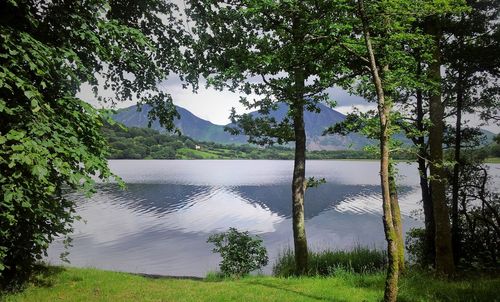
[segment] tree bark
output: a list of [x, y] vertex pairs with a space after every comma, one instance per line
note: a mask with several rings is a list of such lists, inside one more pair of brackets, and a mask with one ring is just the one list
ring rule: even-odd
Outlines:
[[363, 27], [363, 33], [369, 57], [370, 68], [372, 75], [372, 79], [375, 86], [378, 102], [378, 108], [380, 127], [380, 150], [381, 154], [380, 165], [380, 172], [382, 192], [383, 212], [383, 220], [385, 235], [388, 246], [388, 267], [384, 293], [384, 301], [389, 302], [397, 301], [398, 287], [398, 276], [399, 274], [397, 238], [396, 232], [394, 227], [391, 206], [391, 196], [389, 162], [390, 158], [389, 147], [390, 132], [389, 134], [391, 103], [386, 103], [382, 81], [379, 75], [378, 68], [371, 43], [370, 34], [364, 9], [363, 0], [358, 0], [358, 7]]
[[305, 171], [306, 157], [306, 139], [304, 119], [304, 102], [303, 95], [305, 79], [303, 70], [297, 68], [294, 73], [294, 77], [296, 93], [296, 97], [293, 101], [291, 108], [293, 112], [294, 123], [295, 149], [294, 168], [292, 184], [292, 204], [293, 226], [294, 245], [296, 269], [296, 275], [303, 275], [307, 273], [308, 255], [308, 251], [305, 227], [304, 202], [304, 198], [306, 187]]
[[394, 171], [392, 165], [390, 165], [389, 170], [389, 179], [390, 191], [391, 209], [392, 219], [395, 231], [397, 237], [398, 257], [398, 262], [399, 274], [403, 274], [405, 270], [405, 247], [403, 235], [403, 229], [401, 216], [399, 203], [396, 183], [394, 175]]
[[[417, 138], [418, 152], [418, 158], [417, 158], [420, 182], [422, 201], [423, 205], [425, 230], [424, 247], [424, 255], [426, 263], [434, 267], [435, 265], [435, 226], [432, 201], [427, 170], [426, 159], [428, 156], [424, 133], [425, 130], [423, 122], [424, 118], [423, 105], [423, 98], [421, 90], [417, 90], [416, 97], [416, 106], [417, 116], [416, 120], [417, 128], [420, 134]], [[420, 65], [418, 70], [420, 73]]]
[[[455, 265], [457, 265], [460, 258], [460, 233], [458, 201], [459, 197], [459, 183], [461, 160], [461, 148], [462, 138], [461, 133], [463, 98], [463, 93], [460, 82], [458, 86], [456, 110], [457, 110], [456, 117], [455, 132], [454, 161], [452, 185], [452, 242], [454, 261]], [[459, 76], [459, 82], [462, 80]]]
[[459, 190], [460, 184], [459, 184], [461, 160], [462, 126], [462, 115], [464, 96], [462, 85], [462, 77], [460, 71], [459, 73], [457, 95], [455, 133], [454, 159], [455, 163], [453, 168], [452, 191], [452, 242], [455, 265], [458, 264], [460, 257], [460, 241], [459, 208], [458, 210], [459, 198]]
[[442, 34], [439, 24], [439, 20], [435, 18], [429, 18], [426, 23], [426, 32], [432, 36], [434, 41], [432, 56], [433, 61], [429, 65], [429, 77], [437, 86], [431, 91], [429, 101], [429, 110], [431, 125], [429, 132], [430, 166], [431, 185], [432, 189], [431, 195], [433, 206], [435, 225], [436, 270], [438, 274], [446, 276], [452, 275], [455, 271], [451, 236], [451, 231], [448, 210], [446, 202], [446, 181], [443, 164], [443, 146], [444, 120], [444, 106], [441, 99], [441, 74], [440, 70], [441, 64], [440, 42]]
[[388, 167], [389, 163], [389, 153], [388, 142], [389, 138], [387, 134], [388, 121], [387, 116], [389, 112], [382, 104], [380, 114], [380, 123], [382, 130], [380, 135], [381, 151], [380, 173], [382, 189], [383, 205], [383, 220], [386, 239], [388, 246], [388, 268], [384, 293], [384, 301], [396, 301], [398, 292], [399, 259], [398, 252], [397, 235], [393, 223], [391, 204], [390, 190], [389, 171]]

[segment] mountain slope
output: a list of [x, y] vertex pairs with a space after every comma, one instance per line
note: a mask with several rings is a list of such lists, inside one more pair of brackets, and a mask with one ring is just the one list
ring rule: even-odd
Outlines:
[[[345, 137], [337, 135], [323, 136], [321, 135], [324, 129], [335, 123], [343, 121], [346, 116], [322, 104], [319, 103], [320, 113], [309, 112], [305, 112], [304, 116], [308, 141], [307, 146], [308, 150], [333, 150], [360, 149], [371, 141], [358, 134], [351, 134]], [[224, 126], [214, 124], [208, 121], [199, 118], [184, 108], [177, 106], [177, 110], [182, 119], [176, 119], [174, 123], [184, 135], [188, 136], [200, 141], [209, 141], [226, 144], [235, 143], [246, 143], [246, 137], [242, 135], [234, 136], [224, 131]], [[138, 112], [136, 106], [132, 106], [127, 108], [119, 110], [113, 117], [115, 120], [124, 124], [128, 127], [147, 127], [148, 121], [147, 115], [150, 109], [150, 106], [143, 106], [142, 111]], [[274, 110], [271, 114], [276, 120], [281, 120], [287, 115], [287, 105], [281, 103], [275, 112]], [[165, 131], [156, 120], [152, 125], [152, 128], [161, 131]], [[255, 111], [252, 115], [259, 115]]]
[[[247, 139], [243, 136], [233, 136], [224, 131], [224, 126], [216, 125], [206, 120], [199, 118], [184, 108], [176, 106], [177, 111], [181, 117], [181, 119], [175, 119], [174, 122], [175, 126], [180, 130], [182, 134], [190, 137], [196, 140], [203, 141], [210, 141], [220, 143], [245, 143]], [[143, 105], [141, 111], [137, 111], [137, 106], [133, 106], [119, 110], [112, 118], [128, 127], [148, 127], [148, 113], [151, 108], [149, 105]], [[163, 132], [166, 130], [162, 127], [161, 127], [158, 121], [154, 121], [150, 128]]]
[[[350, 134], [346, 136], [335, 135], [321, 136], [324, 130], [334, 124], [341, 122], [345, 119], [345, 115], [325, 105], [320, 103], [318, 106], [320, 113], [305, 111], [304, 116], [305, 127], [307, 139], [307, 149], [311, 151], [316, 150], [341, 150], [352, 149], [359, 150], [372, 142], [370, 140], [358, 134]], [[288, 107], [286, 104], [280, 103], [276, 111], [272, 112], [271, 115], [278, 120], [283, 120], [288, 111]], [[252, 115], [259, 115], [255, 111]]]

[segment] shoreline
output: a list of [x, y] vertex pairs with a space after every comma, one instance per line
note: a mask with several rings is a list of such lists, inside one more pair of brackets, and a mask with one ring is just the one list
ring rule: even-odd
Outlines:
[[[140, 161], [145, 160], [157, 160], [180, 161], [198, 161], [196, 160], [205, 161], [229, 161], [233, 160], [246, 161], [293, 161], [293, 158], [289, 159], [259, 159], [237, 158], [228, 158], [212, 159], [208, 158], [200, 159], [166, 159], [144, 158], [140, 159], [128, 158], [108, 158], [107, 160], [121, 161], [122, 160], [136, 160]], [[372, 162], [379, 161], [379, 159], [357, 158], [334, 158], [330, 159], [305, 159], [308, 161], [363, 161]], [[500, 164], [500, 158], [495, 157], [493, 158], [486, 158], [484, 162], [486, 164]], [[414, 160], [398, 159], [394, 159], [394, 161], [399, 162], [415, 162]]]

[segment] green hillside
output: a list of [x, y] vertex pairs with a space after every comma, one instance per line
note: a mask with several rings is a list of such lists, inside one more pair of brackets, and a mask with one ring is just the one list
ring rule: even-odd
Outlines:
[[[109, 159], [293, 159], [294, 152], [293, 149], [281, 146], [275, 146], [263, 148], [247, 144], [220, 144], [212, 142], [200, 142], [186, 136], [163, 134], [154, 129], [133, 127], [129, 128], [123, 126], [107, 124], [101, 129], [109, 143], [110, 149]], [[354, 150], [343, 150], [341, 151], [314, 151], [308, 152], [308, 159], [368, 159], [375, 158], [375, 156], [366, 151]]]
[[[166, 134], [150, 128], [127, 127], [116, 124], [112, 125], [107, 124], [101, 129], [110, 146], [109, 159], [285, 159], [292, 160], [294, 155], [294, 150], [283, 146], [259, 147], [248, 144], [226, 144], [198, 141], [187, 136]], [[320, 150], [320, 151], [307, 151], [307, 159], [377, 159], [376, 154], [361, 150]], [[498, 143], [493, 142], [477, 151], [481, 157], [490, 158], [500, 157], [500, 147]], [[394, 154], [394, 159], [413, 159], [412, 154], [402, 152]]]

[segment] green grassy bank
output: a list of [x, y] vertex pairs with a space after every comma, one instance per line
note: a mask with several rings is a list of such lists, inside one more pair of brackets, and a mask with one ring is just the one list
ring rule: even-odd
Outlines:
[[[9, 294], [2, 297], [2, 301], [202, 301], [345, 301], [380, 301], [383, 294], [384, 275], [379, 273], [366, 275], [337, 272], [334, 277], [279, 278], [271, 277], [249, 277], [237, 280], [214, 281], [166, 278], [155, 279], [129, 274], [90, 269], [66, 268], [53, 267], [37, 275], [25, 291], [15, 294]], [[410, 273], [401, 279], [399, 301], [500, 301], [498, 290], [500, 286], [500, 277], [479, 278], [453, 281], [438, 280], [427, 275]]]
[[488, 157], [490, 158], [486, 158], [485, 161], [487, 163], [500, 163], [500, 157]]

